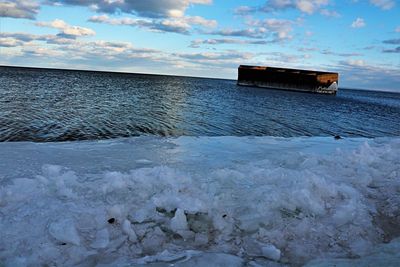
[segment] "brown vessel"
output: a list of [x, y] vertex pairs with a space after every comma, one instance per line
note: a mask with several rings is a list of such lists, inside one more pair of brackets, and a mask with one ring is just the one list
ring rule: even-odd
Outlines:
[[241, 65], [238, 69], [238, 85], [247, 86], [254, 86], [266, 88], [286, 90], [290, 90], [315, 93], [330, 94], [336, 95], [338, 88], [338, 83], [339, 73], [294, 69], [280, 68], [260, 66], [253, 66]]

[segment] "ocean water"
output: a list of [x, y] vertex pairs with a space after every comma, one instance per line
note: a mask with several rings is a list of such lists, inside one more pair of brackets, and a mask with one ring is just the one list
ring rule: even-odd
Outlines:
[[0, 67], [0, 141], [60, 141], [105, 139], [146, 135], [169, 136], [277, 136], [285, 137], [340, 135], [346, 137], [375, 137], [400, 135], [400, 94], [383, 92], [352, 90], [340, 90], [337, 96], [319, 95], [244, 87], [237, 86], [235, 80], [225, 80], [164, 76], [73, 71]]

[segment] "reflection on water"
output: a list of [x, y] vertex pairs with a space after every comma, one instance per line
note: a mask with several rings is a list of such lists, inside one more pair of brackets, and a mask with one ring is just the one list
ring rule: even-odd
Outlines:
[[34, 69], [0, 67], [0, 141], [55, 141], [116, 138], [143, 135], [176, 136], [186, 135], [205, 136], [247, 135], [290, 136], [317, 136], [332, 135], [372, 137], [400, 135], [400, 94], [351, 90], [340, 90], [337, 96], [319, 95], [244, 87], [238, 87], [235, 81], [165, 76]]

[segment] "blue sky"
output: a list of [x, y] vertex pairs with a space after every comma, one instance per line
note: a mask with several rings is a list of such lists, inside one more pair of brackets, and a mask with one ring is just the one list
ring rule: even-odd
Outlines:
[[400, 91], [400, 2], [393, 0], [242, 0], [235, 1], [221, 0], [50, 0], [43, 1], [27, 0], [0, 0], [0, 64], [7, 65], [86, 69], [227, 78], [236, 79], [238, 64], [250, 64], [335, 71], [341, 73], [340, 85], [344, 87], [381, 90]]

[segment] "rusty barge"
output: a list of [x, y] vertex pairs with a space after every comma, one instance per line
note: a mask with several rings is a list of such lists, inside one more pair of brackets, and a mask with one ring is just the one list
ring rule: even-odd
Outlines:
[[280, 68], [260, 66], [255, 66], [241, 65], [238, 69], [238, 79], [237, 84], [243, 86], [253, 86], [265, 88], [296, 91], [336, 95], [338, 89], [338, 83], [339, 75], [338, 73], [317, 71], [296, 69]]

